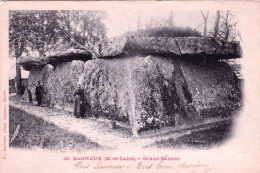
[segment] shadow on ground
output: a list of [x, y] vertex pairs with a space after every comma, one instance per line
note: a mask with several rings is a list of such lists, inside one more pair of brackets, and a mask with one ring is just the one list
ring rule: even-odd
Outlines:
[[194, 131], [189, 134], [185, 135], [182, 136], [176, 139], [171, 138], [167, 140], [156, 141], [156, 142], [146, 147], [165, 148], [197, 148], [208, 149], [215, 146], [218, 146], [224, 143], [230, 136], [231, 138], [232, 126], [232, 122], [230, 121], [228, 122], [211, 128], [198, 131]]
[[92, 119], [94, 118], [79, 119], [73, 118], [69, 112], [48, 107], [42, 107], [34, 106], [34, 104], [20, 101], [18, 97], [10, 97], [10, 140], [14, 135], [19, 124], [20, 128], [16, 136], [9, 146], [13, 147], [34, 149], [32, 148], [38, 148], [61, 151], [76, 151], [80, 152], [86, 150], [109, 149], [107, 150], [116, 149], [143, 148], [141, 149], [160, 148], [165, 149], [192, 148], [197, 149], [201, 148], [206, 149], [218, 146], [224, 143], [232, 135], [232, 119], [217, 122], [210, 123], [183, 129], [176, 131], [172, 131], [168, 129], [161, 129], [158, 131], [152, 131], [147, 134], [149, 136], [144, 136], [137, 138], [132, 135], [130, 125], [118, 122], [115, 129], [111, 129], [109, 126], [109, 121], [104, 119]]

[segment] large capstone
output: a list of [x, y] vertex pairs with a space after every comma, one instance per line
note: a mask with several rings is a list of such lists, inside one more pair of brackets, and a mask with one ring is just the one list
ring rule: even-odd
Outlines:
[[70, 62], [74, 60], [79, 60], [86, 61], [92, 59], [92, 54], [88, 51], [80, 49], [70, 48], [70, 49], [55, 51], [57, 52], [47, 52], [45, 56], [39, 57], [27, 56], [21, 57], [17, 59], [17, 63], [19, 63], [23, 68], [25, 70], [31, 71], [32, 68], [41, 68], [46, 65], [49, 64], [50, 64], [55, 67], [57, 65], [64, 62]]
[[177, 37], [173, 38], [159, 37], [131, 37], [123, 38], [113, 38], [103, 44], [100, 44], [99, 53], [99, 57], [106, 57], [123, 56], [131, 54], [165, 55], [175, 56], [181, 58], [186, 55], [192, 56], [193, 55], [201, 55], [201, 56], [213, 59], [221, 59], [240, 58], [242, 53], [239, 43], [235, 42], [222, 42], [214, 38], [206, 37]]

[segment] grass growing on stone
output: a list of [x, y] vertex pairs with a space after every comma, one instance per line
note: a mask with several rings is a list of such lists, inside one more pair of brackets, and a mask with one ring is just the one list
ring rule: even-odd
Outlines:
[[62, 151], [63, 152], [69, 150], [79, 151], [78, 152], [91, 149], [102, 149], [97, 143], [91, 141], [84, 136], [80, 134], [75, 133], [62, 129], [51, 123], [44, 121], [42, 118], [36, 117], [16, 108], [9, 106], [9, 136], [10, 134], [9, 140], [11, 139], [18, 125], [20, 125], [20, 127], [17, 135], [14, 139], [10, 145], [10, 147], [25, 148], [33, 149], [34, 148], [38, 148], [54, 150]]
[[181, 27], [174, 26], [170, 27], [163, 27], [157, 28], [157, 27], [145, 29], [144, 30], [132, 31], [126, 33], [123, 35], [127, 37], [131, 36], [148, 37], [166, 37], [170, 38], [177, 37], [183, 37], [192, 36], [201, 37], [201, 34], [197, 31], [189, 27], [184, 27], [186, 28]]

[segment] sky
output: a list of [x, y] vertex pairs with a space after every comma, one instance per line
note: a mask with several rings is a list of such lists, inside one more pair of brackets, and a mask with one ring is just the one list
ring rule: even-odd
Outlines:
[[[106, 11], [106, 12], [108, 16], [106, 20], [104, 21], [108, 30], [108, 37], [114, 37], [119, 36], [123, 34], [129, 30], [132, 31], [137, 29], [138, 13], [140, 14], [140, 25], [141, 29], [144, 29], [145, 27], [151, 19], [163, 20], [167, 20], [169, 18], [170, 12], [171, 11]], [[186, 27], [190, 27], [194, 29], [198, 27], [199, 25], [198, 31], [202, 32], [203, 30], [203, 19], [202, 15], [200, 11], [173, 11], [173, 23], [175, 26]], [[209, 11], [209, 15], [208, 28], [212, 29], [214, 25], [214, 21], [216, 13], [216, 11]], [[203, 12], [206, 14], [206, 11]]]

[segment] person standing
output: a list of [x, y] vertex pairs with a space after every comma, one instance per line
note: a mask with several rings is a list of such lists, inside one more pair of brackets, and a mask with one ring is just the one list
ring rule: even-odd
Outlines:
[[73, 113], [76, 118], [78, 118], [83, 117], [84, 110], [83, 112], [84, 104], [84, 92], [82, 88], [81, 90], [81, 86], [82, 85], [78, 84], [77, 88], [74, 93], [74, 99], [75, 97], [74, 104], [74, 113]]
[[37, 104], [38, 106], [42, 106], [42, 102], [43, 92], [43, 87], [40, 83], [40, 81], [38, 81], [38, 86], [37, 84], [35, 92]]

